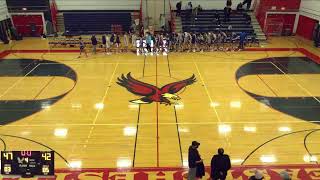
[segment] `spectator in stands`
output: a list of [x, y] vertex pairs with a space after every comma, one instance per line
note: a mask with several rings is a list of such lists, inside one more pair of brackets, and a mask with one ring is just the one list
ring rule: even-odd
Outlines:
[[88, 58], [87, 53], [85, 49], [85, 44], [81, 37], [80, 36], [79, 40], [80, 54], [78, 58], [80, 58], [83, 52], [84, 54], [85, 52], [86, 58], [87, 56]]
[[247, 4], [247, 10], [249, 10], [251, 6], [252, 0], [244, 0], [243, 5]]
[[188, 2], [188, 4], [186, 6], [186, 10], [187, 10], [191, 11], [193, 8], [192, 2]]
[[227, 0], [226, 5], [227, 8], [231, 8], [232, 4], [232, 0]]
[[190, 18], [191, 18], [192, 13], [193, 9], [192, 3], [190, 2], [188, 2], [187, 6], [186, 4], [187, 17]]
[[250, 177], [249, 176], [249, 180], [263, 180], [264, 178], [262, 173], [258, 170], [256, 170], [255, 173], [256, 174]]
[[221, 24], [220, 19], [219, 13], [216, 12], [214, 16], [214, 19], [213, 20], [216, 25], [220, 25]]
[[217, 154], [212, 157], [211, 164], [211, 176], [212, 180], [225, 180], [227, 175], [228, 170], [231, 168], [231, 164], [230, 159], [228, 155], [224, 154], [224, 150], [223, 148], [219, 148], [218, 150], [218, 154]]
[[244, 10], [243, 7], [243, 5], [241, 1], [237, 6], [237, 11], [242, 12]]
[[92, 48], [92, 53], [95, 54], [96, 54], [96, 47], [98, 43], [97, 39], [96, 38], [94, 34], [91, 38]]
[[287, 171], [282, 171], [281, 173], [280, 171], [280, 176], [282, 179], [283, 180], [291, 180], [291, 178]]
[[226, 33], [227, 37], [232, 37], [232, 32], [233, 34], [232, 29], [233, 28], [231, 24], [228, 26], [228, 28]]
[[199, 150], [197, 150], [200, 145], [200, 143], [196, 141], [193, 141], [191, 145], [188, 150], [188, 163], [189, 167], [188, 176], [188, 180], [196, 180], [196, 170], [197, 164], [202, 163], [203, 163], [203, 160], [202, 160], [198, 151]]
[[231, 8], [227, 7], [225, 7], [224, 10], [224, 20], [225, 22], [230, 21]]
[[124, 50], [126, 53], [128, 50], [129, 42], [129, 38], [127, 33], [126, 31], [123, 38]]
[[181, 14], [182, 1], [179, 1], [176, 5], [176, 16], [180, 16]]
[[251, 16], [247, 14], [245, 14], [246, 20], [247, 25], [248, 24], [251, 24]]

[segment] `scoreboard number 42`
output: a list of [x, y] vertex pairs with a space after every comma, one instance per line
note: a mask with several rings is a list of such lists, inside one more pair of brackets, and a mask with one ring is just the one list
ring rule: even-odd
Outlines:
[[47, 161], [51, 161], [51, 153], [49, 152], [43, 152], [42, 154], [42, 158]]
[[1, 174], [7, 176], [16, 176], [27, 177], [42, 176], [49, 177], [54, 176], [54, 151], [1, 151]]

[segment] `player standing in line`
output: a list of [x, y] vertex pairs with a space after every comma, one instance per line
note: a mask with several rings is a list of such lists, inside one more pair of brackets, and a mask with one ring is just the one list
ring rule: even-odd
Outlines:
[[102, 45], [104, 49], [105, 54], [107, 53], [106, 46], [106, 42], [107, 44], [106, 39], [106, 35], [102, 35]]
[[106, 38], [106, 54], [109, 55], [111, 54], [111, 48], [110, 50], [111, 44], [110, 39], [107, 33]]
[[197, 47], [196, 42], [196, 38], [197, 38], [195, 33], [192, 33], [191, 40], [192, 47], [191, 48], [192, 52], [195, 52]]
[[119, 34], [117, 34], [116, 37], [116, 42], [117, 52], [121, 52], [121, 48], [120, 50], [121, 43]]
[[81, 37], [79, 39], [80, 55], [79, 54], [78, 59], [79, 57], [80, 59], [83, 52], [86, 56], [87, 57], [88, 57], [87, 53], [85, 49], [85, 44]]
[[128, 50], [129, 43], [129, 39], [127, 33], [125, 32], [123, 41], [124, 43], [124, 52], [127, 52]]

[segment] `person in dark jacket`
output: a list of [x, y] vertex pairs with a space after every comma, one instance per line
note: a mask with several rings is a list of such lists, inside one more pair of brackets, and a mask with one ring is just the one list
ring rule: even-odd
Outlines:
[[218, 150], [218, 154], [217, 154], [212, 157], [211, 164], [211, 176], [212, 180], [225, 180], [227, 175], [228, 170], [231, 168], [231, 164], [230, 159], [228, 155], [224, 154], [224, 150], [223, 148], [219, 148]]
[[197, 174], [197, 166], [199, 163], [203, 163], [203, 160], [202, 160], [198, 151], [199, 150], [197, 150], [200, 145], [200, 143], [196, 141], [193, 141], [191, 145], [188, 150], [188, 163], [189, 167], [188, 176], [188, 180], [196, 180]]
[[201, 179], [202, 179], [203, 176], [205, 176], [205, 169], [204, 164], [205, 163], [201, 162], [197, 164], [196, 169], [196, 178]]
[[94, 34], [91, 38], [92, 45], [93, 49], [92, 50], [93, 54], [96, 54], [96, 47], [98, 43], [98, 42]]
[[102, 35], [102, 43], [105, 53], [107, 53], [107, 49], [106, 45], [107, 43], [106, 36], [104, 35]]
[[176, 15], [179, 16], [181, 15], [181, 13], [182, 1], [179, 1], [176, 5]]
[[227, 0], [226, 5], [228, 8], [231, 8], [232, 4], [232, 0]]
[[249, 10], [251, 6], [252, 0], [244, 0], [243, 5], [247, 4], [247, 10]]
[[225, 7], [224, 10], [224, 20], [225, 22], [230, 21], [231, 8], [227, 7]]
[[237, 6], [237, 10], [238, 12], [242, 12], [244, 9], [243, 10], [243, 5], [241, 1]]

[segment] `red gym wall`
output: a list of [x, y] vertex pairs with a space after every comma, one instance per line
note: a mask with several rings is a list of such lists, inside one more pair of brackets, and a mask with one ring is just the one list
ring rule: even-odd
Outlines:
[[299, 17], [299, 21], [297, 30], [296, 34], [310, 40], [312, 40], [313, 34], [314, 29], [317, 23], [320, 23], [316, 20], [308, 17], [300, 15]]
[[[266, 17], [266, 12], [270, 10], [271, 10], [272, 7], [276, 7], [276, 11], [281, 11], [281, 8], [285, 8], [285, 10], [299, 10], [300, 6], [301, 0], [260, 0], [260, 2], [259, 7], [258, 7], [256, 16], [258, 21], [262, 27], [263, 28], [264, 28], [264, 24]], [[286, 20], [291, 21], [293, 18], [294, 20], [295, 15], [289, 15], [291, 16], [286, 15], [282, 15], [285, 23], [283, 24], [287, 24]]]
[[[23, 36], [40, 36], [43, 32], [43, 19], [41, 15], [13, 15], [12, 18], [13, 23], [17, 30], [17, 32]], [[36, 31], [33, 35], [32, 32], [31, 25], [34, 24], [36, 27]]]

